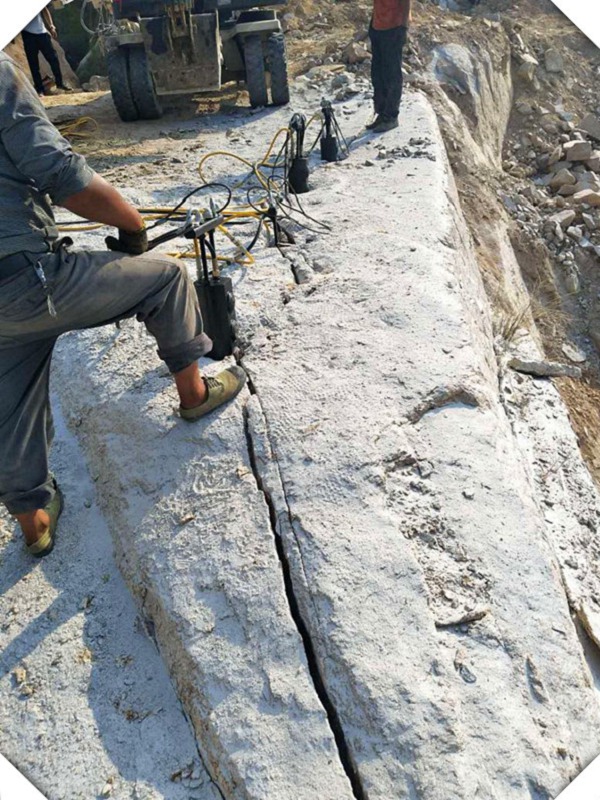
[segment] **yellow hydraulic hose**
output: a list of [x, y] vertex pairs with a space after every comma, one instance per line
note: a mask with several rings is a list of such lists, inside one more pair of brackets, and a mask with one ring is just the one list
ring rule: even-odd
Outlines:
[[[255, 163], [235, 153], [220, 150], [208, 153], [199, 161], [198, 172], [203, 183], [211, 183], [204, 173], [204, 167], [209, 160], [218, 157], [230, 158], [250, 168], [248, 174], [232, 188], [240, 189], [253, 175], [268, 193], [271, 189], [269, 178], [262, 172], [263, 168], [272, 169], [279, 165], [270, 161], [277, 144], [282, 137], [286, 137], [282, 147], [286, 145], [291, 132], [289, 128], [285, 127], [278, 130], [272, 139], [264, 156]], [[262, 220], [267, 224], [263, 214], [269, 209], [266, 200], [262, 199], [254, 206], [248, 204], [225, 209], [223, 215], [227, 221], [239, 219]], [[161, 207], [143, 207], [138, 209], [145, 222], [156, 221], [168, 214], [173, 220], [184, 220], [188, 212], [187, 208], [174, 209]], [[97, 127], [97, 122], [92, 117], [83, 117], [77, 120], [67, 121], [59, 128], [64, 136], [71, 138], [88, 138], [92, 131], [82, 131], [83, 126], [93, 125], [92, 130]], [[217, 260], [229, 263], [235, 262], [247, 266], [255, 263], [253, 256], [235, 236], [223, 225], [217, 229], [233, 242], [244, 259], [219, 256]], [[81, 224], [65, 223], [58, 226], [60, 232], [86, 232], [98, 230], [105, 226], [98, 223]], [[176, 258], [195, 257], [195, 251], [191, 249], [168, 254]], [[307, 127], [321, 116], [317, 112], [309, 121]]]
[[281, 128], [275, 135], [271, 141], [265, 155], [257, 161], [253, 162], [235, 153], [221, 150], [210, 152], [203, 157], [199, 163], [198, 170], [200, 176], [203, 182], [210, 183], [204, 172], [204, 168], [207, 161], [216, 157], [223, 157], [235, 160], [243, 164], [249, 168], [249, 172], [244, 177], [244, 178], [232, 187], [234, 190], [242, 187], [252, 176], [256, 177], [261, 185], [268, 191], [269, 187], [268, 180], [261, 171], [261, 167], [265, 167], [272, 168], [274, 165], [268, 162], [275, 148], [277, 142], [282, 135], [289, 136], [290, 132], [289, 128]]
[[76, 139], [86, 139], [91, 137], [92, 132], [98, 128], [98, 123], [94, 118], [87, 116], [74, 119], [66, 120], [56, 126], [63, 137], [71, 140]]

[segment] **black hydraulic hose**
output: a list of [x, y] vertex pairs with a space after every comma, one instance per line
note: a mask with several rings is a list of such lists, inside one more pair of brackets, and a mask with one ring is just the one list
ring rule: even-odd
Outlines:
[[190, 197], [198, 193], [207, 189], [223, 189], [227, 194], [227, 199], [223, 206], [222, 206], [215, 212], [220, 215], [230, 205], [233, 194], [231, 189], [227, 185], [220, 183], [213, 182], [211, 183], [206, 183], [196, 187], [184, 196], [182, 200], [164, 217], [158, 220], [146, 229], [151, 230], [168, 221], [174, 216]]
[[156, 248], [158, 246], [185, 235], [186, 232], [192, 228], [189, 224], [178, 228], [173, 229], [158, 236], [149, 242], [149, 250]]
[[325, 129], [326, 124], [324, 120], [313, 144], [309, 150], [307, 154], [309, 156], [312, 154], [318, 144]]
[[249, 245], [245, 246], [245, 250], [248, 252], [251, 252], [253, 248], [254, 248], [258, 241], [264, 225], [264, 221], [265, 217], [261, 216], [256, 232], [252, 240]]

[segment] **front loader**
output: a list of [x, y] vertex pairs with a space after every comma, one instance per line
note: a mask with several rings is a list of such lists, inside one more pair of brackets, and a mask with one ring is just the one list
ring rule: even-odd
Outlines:
[[98, 33], [106, 52], [111, 93], [119, 115], [123, 121], [154, 119], [161, 117], [163, 99], [175, 95], [219, 91], [224, 83], [235, 81], [246, 83], [252, 107], [266, 106], [270, 100], [275, 106], [289, 103], [289, 90], [285, 43], [277, 11], [266, 7], [285, 5], [286, 0], [89, 0], [100, 13], [101, 24]]

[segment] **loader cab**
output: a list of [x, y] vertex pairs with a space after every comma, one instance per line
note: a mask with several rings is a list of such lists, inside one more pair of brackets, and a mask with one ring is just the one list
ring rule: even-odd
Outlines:
[[232, 81], [245, 82], [252, 107], [266, 106], [270, 100], [275, 106], [289, 103], [289, 90], [285, 42], [277, 12], [270, 7], [286, 5], [286, 0], [146, 0], [113, 0], [113, 9], [118, 29], [105, 36], [110, 87], [116, 108], [122, 120], [155, 119], [162, 115], [162, 98], [172, 95], [219, 91], [224, 83]]

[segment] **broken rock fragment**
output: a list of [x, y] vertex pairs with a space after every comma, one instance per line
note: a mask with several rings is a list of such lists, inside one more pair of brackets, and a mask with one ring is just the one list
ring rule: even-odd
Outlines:
[[597, 227], [597, 223], [595, 219], [591, 214], [583, 213], [582, 216], [583, 221], [586, 227], [590, 231], [594, 231]]
[[566, 143], [563, 147], [563, 151], [566, 159], [575, 162], [584, 162], [591, 158], [593, 150], [591, 142], [575, 140]]
[[583, 118], [577, 127], [595, 139], [600, 141], [600, 118], [594, 114], [590, 113]]
[[552, 177], [549, 182], [549, 186], [554, 189], [557, 190], [566, 185], [576, 185], [577, 180], [571, 171], [565, 168], [563, 168]]
[[564, 230], [566, 230], [576, 218], [576, 212], [572, 209], [565, 209], [549, 217], [547, 221], [548, 224], [553, 226], [557, 224]]
[[573, 197], [573, 201], [577, 204], [586, 204], [595, 207], [600, 207], [600, 192], [591, 189], [587, 189], [576, 193]]
[[552, 166], [560, 161], [562, 157], [562, 147], [558, 145], [550, 155], [548, 159], [547, 166]]
[[518, 372], [536, 377], [562, 377], [581, 378], [582, 373], [580, 368], [555, 362], [526, 360], [515, 357], [508, 362], [509, 367]]
[[344, 49], [343, 56], [345, 62], [351, 65], [361, 63], [369, 59], [370, 55], [367, 49], [361, 44], [357, 42], [352, 42]]
[[531, 82], [534, 80], [537, 67], [539, 66], [539, 62], [531, 55], [526, 53], [522, 55], [522, 62], [517, 73], [525, 79]]
[[586, 356], [582, 351], [577, 348], [573, 346], [568, 344], [564, 344], [561, 349], [564, 355], [571, 361], [579, 364], [583, 363], [587, 360]]
[[544, 64], [547, 72], [554, 73], [562, 73], [564, 70], [564, 59], [561, 53], [556, 48], [549, 48], [544, 55]]

